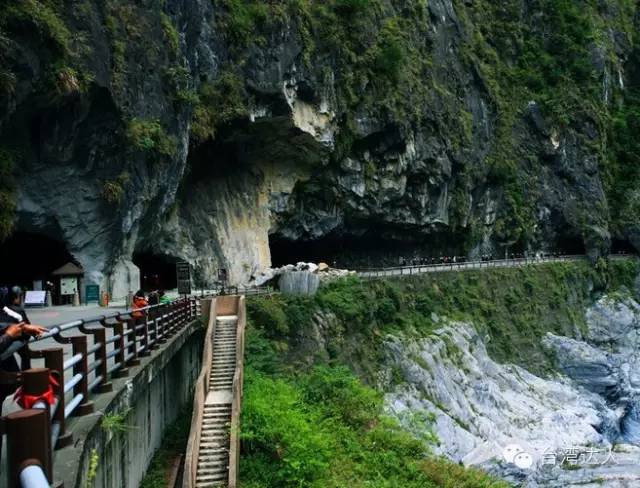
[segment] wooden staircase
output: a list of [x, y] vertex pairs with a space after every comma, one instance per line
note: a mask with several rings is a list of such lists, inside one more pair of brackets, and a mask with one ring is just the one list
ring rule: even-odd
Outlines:
[[219, 297], [211, 302], [203, 356], [203, 366], [196, 388], [190, 438], [187, 449], [183, 482], [183, 488], [236, 487], [239, 443], [238, 438], [239, 417], [241, 409], [245, 318], [244, 311], [244, 297]]

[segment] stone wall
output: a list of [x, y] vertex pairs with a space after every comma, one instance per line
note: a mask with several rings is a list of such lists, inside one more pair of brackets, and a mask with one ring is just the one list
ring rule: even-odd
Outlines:
[[[54, 477], [56, 481], [63, 481], [66, 488], [133, 488], [138, 487], [156, 450], [160, 446], [166, 427], [173, 423], [181, 413], [190, 411], [187, 407], [192, 400], [193, 387], [201, 366], [202, 327], [200, 321], [195, 321], [150, 358], [144, 358], [139, 366], [130, 369], [129, 377], [114, 380], [114, 392], [98, 396], [95, 402], [95, 413], [72, 422], [71, 426], [74, 436], [74, 443], [69, 447], [56, 452], [54, 460]], [[119, 416], [124, 418], [117, 428], [106, 429], [103, 420], [106, 416]], [[90, 473], [92, 464], [98, 467], [94, 477]]]

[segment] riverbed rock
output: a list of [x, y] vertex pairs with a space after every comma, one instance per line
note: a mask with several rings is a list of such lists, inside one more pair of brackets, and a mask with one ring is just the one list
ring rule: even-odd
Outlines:
[[[435, 451], [457, 461], [478, 466], [526, 488], [589, 486], [630, 487], [640, 483], [640, 393], [637, 372], [640, 368], [637, 334], [640, 306], [629, 294], [601, 298], [585, 312], [586, 330], [584, 340], [559, 336], [549, 333], [542, 339], [544, 346], [554, 358], [558, 374], [543, 378], [534, 375], [519, 366], [497, 363], [488, 356], [484, 342], [472, 324], [441, 320], [439, 327], [428, 338], [418, 339], [388, 336], [386, 343], [388, 367], [401, 375], [403, 381], [390, 389], [384, 400], [389, 412], [418, 436], [424, 427], [412, 420], [417, 412], [434, 415], [432, 428], [443, 442], [433, 447]], [[532, 457], [534, 464], [531, 469], [522, 469], [503, 460], [503, 449], [515, 444]], [[581, 464], [567, 467], [560, 462], [572, 449], [582, 452]], [[602, 462], [585, 463], [588, 450], [597, 450]], [[557, 461], [550, 464], [550, 455]]]

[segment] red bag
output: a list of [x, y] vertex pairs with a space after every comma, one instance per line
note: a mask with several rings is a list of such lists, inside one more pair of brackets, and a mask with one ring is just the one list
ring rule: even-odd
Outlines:
[[59, 385], [58, 379], [57, 379], [55, 374], [51, 373], [49, 375], [49, 385], [46, 391], [39, 395], [28, 395], [24, 394], [22, 386], [18, 388], [14, 396], [14, 399], [18, 405], [24, 409], [29, 409], [33, 407], [33, 405], [40, 401], [45, 401], [50, 407], [56, 402], [56, 389]]

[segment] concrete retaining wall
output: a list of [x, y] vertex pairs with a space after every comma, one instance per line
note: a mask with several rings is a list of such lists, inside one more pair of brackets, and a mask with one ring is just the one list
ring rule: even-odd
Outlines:
[[[71, 426], [74, 436], [74, 445], [56, 452], [54, 460], [54, 476], [57, 481], [64, 481], [65, 488], [137, 488], [147, 469], [155, 451], [160, 445], [166, 427], [175, 421], [180, 412], [190, 416], [190, 409], [184, 409], [192, 400], [193, 388], [201, 367], [201, 352], [203, 333], [201, 322], [197, 321], [188, 326], [182, 333], [172, 339], [150, 358], [143, 358], [140, 366], [131, 368], [129, 378], [114, 380], [114, 392], [96, 397], [96, 413], [76, 419]], [[104, 416], [125, 415], [120, 429], [105, 429], [103, 422]], [[97, 469], [90, 469], [92, 465]]]

